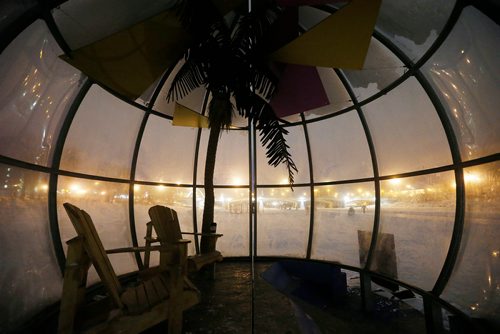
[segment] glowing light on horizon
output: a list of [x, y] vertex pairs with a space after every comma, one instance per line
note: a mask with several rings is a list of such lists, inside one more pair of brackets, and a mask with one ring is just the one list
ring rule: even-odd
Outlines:
[[395, 179], [391, 179], [389, 180], [390, 184], [394, 185], [398, 185], [401, 184], [401, 179], [397, 178], [393, 178]]
[[242, 179], [239, 177], [233, 177], [232, 181], [232, 185], [242, 185], [243, 183]]
[[477, 173], [467, 172], [464, 175], [464, 181], [468, 183], [479, 183], [481, 180], [481, 178]]

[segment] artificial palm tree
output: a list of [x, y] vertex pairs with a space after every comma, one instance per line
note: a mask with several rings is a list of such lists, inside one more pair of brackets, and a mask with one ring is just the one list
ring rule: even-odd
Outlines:
[[[254, 123], [260, 134], [260, 139], [267, 152], [268, 163], [274, 167], [284, 163], [288, 170], [290, 184], [294, 183], [294, 172], [298, 171], [291, 157], [285, 136], [288, 132], [282, 127], [269, 102], [276, 89], [278, 79], [269, 66], [265, 44], [264, 35], [279, 14], [279, 8], [270, 1], [258, 1], [249, 13], [247, 8], [235, 9], [236, 16], [227, 21], [210, 0], [184, 0], [179, 7], [180, 20], [193, 36], [193, 42], [184, 55], [184, 62], [175, 77], [167, 95], [167, 100], [172, 101], [182, 98], [198, 87], [205, 86], [211, 97], [208, 109], [208, 115], [210, 132], [207, 150], [204, 181], [205, 189], [205, 197], [202, 232], [208, 233], [214, 218], [214, 200], [213, 178], [218, 142], [221, 130], [230, 128], [235, 108], [239, 114]], [[208, 252], [207, 244], [202, 237], [201, 244], [201, 253]]]

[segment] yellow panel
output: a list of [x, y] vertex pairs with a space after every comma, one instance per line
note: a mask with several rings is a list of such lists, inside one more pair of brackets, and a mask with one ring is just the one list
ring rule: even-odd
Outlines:
[[382, 0], [353, 0], [348, 4], [330, 16], [308, 31], [272, 54], [273, 59], [281, 62], [295, 64], [314, 66], [356, 69], [362, 69], [380, 6]]
[[176, 102], [175, 105], [174, 115], [172, 124], [175, 126], [180, 126], [200, 128], [208, 128], [208, 118]]
[[140, 96], [166, 69], [177, 61], [188, 46], [189, 36], [181, 26], [173, 10], [169, 10], [122, 31], [74, 51], [70, 58], [64, 55], [60, 57], [80, 70], [92, 79], [133, 100]]

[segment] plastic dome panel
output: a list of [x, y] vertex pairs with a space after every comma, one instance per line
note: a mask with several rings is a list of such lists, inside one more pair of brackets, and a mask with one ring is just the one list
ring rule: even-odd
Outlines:
[[364, 131], [356, 111], [352, 111], [347, 113], [321, 121], [307, 124], [308, 132], [311, 148], [312, 162], [315, 182], [322, 182], [357, 179], [373, 177], [372, 161]]
[[472, 7], [466, 7], [448, 38], [437, 52], [424, 66], [425, 73], [446, 109], [458, 139], [462, 160], [469, 160], [496, 153], [500, 150], [500, 114], [498, 109], [500, 104], [500, 96], [498, 92], [500, 85], [500, 59], [497, 46], [500, 45], [500, 28], [486, 16]]
[[[248, 131], [234, 130], [225, 131], [223, 130], [220, 135], [217, 152], [215, 168], [213, 180], [214, 185], [227, 185], [240, 186], [249, 184], [249, 168], [248, 137]], [[198, 159], [197, 184], [204, 184], [205, 166], [206, 157], [209, 135], [209, 130], [204, 129], [202, 133]]]
[[383, 0], [375, 29], [379, 30], [404, 52], [414, 63], [418, 61], [436, 40], [447, 21], [455, 5], [455, 1], [445, 0], [403, 0]]
[[65, 143], [61, 161], [61, 169], [88, 174], [120, 178], [129, 178], [133, 152], [140, 125], [144, 116], [144, 112], [116, 98], [94, 84], [87, 94], [74, 118]]
[[[453, 231], [455, 214], [455, 198], [454, 175], [453, 171], [414, 177], [385, 180], [381, 182], [381, 211], [379, 232], [393, 236], [394, 240], [397, 270], [397, 279], [428, 291], [432, 289], [440, 273], [447, 255]], [[378, 240], [371, 269], [383, 273], [383, 265], [387, 250], [384, 244]]]
[[[314, 231], [311, 258], [321, 260], [332, 261], [356, 267], [364, 267], [365, 264], [360, 256], [360, 247], [358, 231], [365, 231], [371, 233], [373, 229], [375, 208], [374, 203], [375, 194], [373, 182], [347, 184], [315, 187], [314, 200], [315, 209], [314, 216]], [[349, 208], [353, 207], [354, 213], [350, 213]]]
[[196, 140], [198, 129], [172, 126], [172, 121], [154, 115], [150, 115], [145, 129], [140, 148], [137, 163], [135, 180], [139, 180], [180, 184], [191, 184], [193, 181], [193, 174]]
[[343, 70], [351, 86], [358, 101], [366, 99], [379, 92], [395, 81], [405, 73], [406, 69], [402, 62], [388, 49], [376, 39], [372, 38], [368, 50], [362, 70]]
[[371, 103], [364, 106], [364, 114], [370, 130], [375, 147], [380, 175], [387, 175], [415, 171], [430, 168], [444, 166], [452, 163], [450, 149], [441, 123], [433, 106], [424, 91], [415, 78], [410, 78], [389, 93]]
[[57, 57], [61, 52], [43, 21], [36, 21], [18, 36], [0, 55], [0, 138], [2, 142], [0, 149], [0, 154], [39, 165], [50, 166], [54, 147], [63, 120], [69, 105], [73, 100], [80, 86], [80, 72], [62, 61]]
[[0, 174], [13, 182], [12, 186], [5, 187], [6, 183], [2, 184], [0, 190], [0, 214], [2, 218], [0, 225], [0, 252], [2, 256], [0, 279], [0, 333], [9, 332], [46, 307], [57, 301], [60, 297], [62, 289], [62, 279], [51, 241], [49, 227], [49, 219], [47, 211], [47, 193], [48, 175], [16, 167], [0, 164]]
[[308, 239], [310, 224], [310, 187], [294, 187], [293, 193], [290, 188], [259, 188], [257, 191], [257, 225], [256, 229], [257, 251], [257, 256], [286, 256], [302, 258], [306, 257]]
[[500, 209], [499, 205], [500, 201], [499, 193], [500, 163], [496, 162], [484, 165], [465, 169], [464, 176], [466, 195], [466, 201], [465, 222], [460, 252], [451, 277], [441, 297], [456, 306], [470, 316], [487, 319], [499, 326], [500, 296]]

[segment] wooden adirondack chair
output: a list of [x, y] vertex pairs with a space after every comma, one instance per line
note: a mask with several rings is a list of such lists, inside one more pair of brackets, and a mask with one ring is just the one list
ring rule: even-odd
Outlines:
[[[187, 244], [190, 240], [179, 240], [175, 243], [167, 243], [147, 249], [159, 251], [163, 260], [159, 270], [147, 278], [141, 279], [133, 286], [124, 288], [120, 283], [106, 254], [129, 252], [145, 251], [146, 247], [132, 247], [105, 251], [90, 216], [84, 211], [69, 203], [65, 203], [64, 207], [77, 232], [78, 236], [68, 241], [68, 249], [59, 317], [58, 333], [71, 333], [81, 330], [86, 333], [139, 333], [159, 323], [164, 320], [168, 319], [168, 333], [181, 333], [183, 311], [199, 302], [199, 292], [186, 277]], [[88, 268], [93, 264], [100, 278], [107, 289], [112, 307], [104, 321], [84, 329], [74, 329], [76, 320], [83, 308]]]
[[[183, 234], [208, 237], [210, 245], [211, 252], [188, 256], [188, 272], [197, 272], [204, 266], [212, 265], [212, 278], [215, 272], [215, 263], [223, 260], [222, 254], [216, 250], [216, 243], [221, 234], [212, 233], [208, 234], [204, 233], [181, 232], [180, 225], [178, 219], [177, 212], [174, 210], [165, 206], [156, 205], [150, 208], [148, 212], [152, 222], [147, 223], [146, 248], [155, 242], [160, 242], [161, 245], [165, 243], [172, 243], [182, 239]], [[145, 252], [145, 267], [149, 268], [149, 252]], [[152, 232], [153, 226], [158, 238], [152, 238]], [[160, 266], [162, 260], [160, 254]]]

